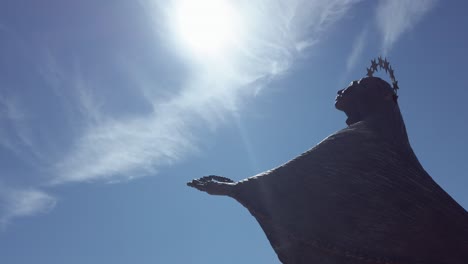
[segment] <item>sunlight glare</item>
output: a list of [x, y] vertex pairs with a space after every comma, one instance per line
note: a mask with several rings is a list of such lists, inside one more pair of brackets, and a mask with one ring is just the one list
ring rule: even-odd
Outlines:
[[196, 1], [190, 0], [182, 0], [177, 3], [175, 20], [176, 32], [182, 44], [186, 46], [197, 56], [204, 56], [217, 57], [233, 48], [240, 36], [240, 22], [239, 15], [232, 4], [225, 0], [200, 0]]

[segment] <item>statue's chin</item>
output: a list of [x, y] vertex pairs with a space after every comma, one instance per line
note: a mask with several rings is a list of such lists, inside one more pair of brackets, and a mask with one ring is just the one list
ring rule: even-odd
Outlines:
[[360, 113], [356, 110], [351, 110], [349, 106], [344, 104], [343, 101], [338, 99], [335, 103], [335, 108], [338, 110], [343, 111], [346, 115], [347, 116], [346, 123], [348, 125], [354, 124], [355, 123], [361, 121], [361, 117]]
[[342, 106], [342, 105], [339, 100], [336, 100], [334, 105], [337, 110], [343, 111]]

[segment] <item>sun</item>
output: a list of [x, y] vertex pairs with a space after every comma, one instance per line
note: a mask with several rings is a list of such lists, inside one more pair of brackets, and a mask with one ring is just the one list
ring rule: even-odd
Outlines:
[[181, 44], [189, 49], [194, 55], [198, 55], [204, 57], [217, 57], [227, 52], [234, 47], [239, 40], [241, 28], [241, 20], [232, 3], [226, 0], [179, 0], [175, 7], [174, 20], [175, 31]]

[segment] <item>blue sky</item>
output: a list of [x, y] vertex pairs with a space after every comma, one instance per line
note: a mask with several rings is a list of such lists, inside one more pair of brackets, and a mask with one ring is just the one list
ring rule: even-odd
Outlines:
[[38, 1], [6, 0], [0, 9], [0, 236], [0, 253], [5, 263], [279, 263], [265, 236], [252, 216], [234, 200], [206, 195], [184, 186], [186, 181], [206, 175], [215, 174], [239, 180], [279, 165], [308, 149], [333, 132], [345, 126], [345, 115], [332, 107], [336, 92], [353, 80], [364, 77], [371, 58], [381, 55], [390, 59], [401, 89], [399, 101], [412, 145], [423, 166], [442, 187], [464, 207], [468, 208], [466, 155], [468, 146], [467, 74], [468, 46], [466, 3], [462, 1], [408, 0], [379, 1], [325, 0], [259, 1], [166, 1], [152, 0], [130, 1]]

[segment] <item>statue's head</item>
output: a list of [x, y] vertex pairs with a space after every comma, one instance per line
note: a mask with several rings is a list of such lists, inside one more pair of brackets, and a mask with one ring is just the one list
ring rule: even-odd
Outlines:
[[372, 116], [385, 113], [387, 111], [392, 111], [395, 107], [397, 103], [395, 92], [391, 86], [385, 81], [377, 77], [366, 77], [358, 81], [354, 81], [346, 88], [338, 91], [338, 96], [336, 97], [335, 106], [338, 110], [345, 112], [348, 117], [346, 124], [350, 125]]

